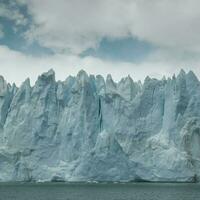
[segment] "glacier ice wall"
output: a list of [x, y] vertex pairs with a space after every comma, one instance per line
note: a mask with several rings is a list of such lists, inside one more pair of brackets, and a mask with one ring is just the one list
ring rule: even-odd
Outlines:
[[85, 71], [80, 71], [76, 77], [69, 76], [65, 81], [55, 81], [55, 71], [51, 70], [39, 76], [33, 88], [28, 78], [19, 88], [14, 85], [7, 84], [3, 77], [0, 77], [0, 181], [138, 181], [142, 180], [151, 181], [198, 181], [200, 176], [200, 83], [193, 72], [186, 73], [182, 70], [177, 77], [159, 80], [147, 77], [143, 83], [134, 81], [128, 76], [117, 83], [113, 81], [111, 75], [107, 76], [106, 80], [101, 76], [88, 75]]

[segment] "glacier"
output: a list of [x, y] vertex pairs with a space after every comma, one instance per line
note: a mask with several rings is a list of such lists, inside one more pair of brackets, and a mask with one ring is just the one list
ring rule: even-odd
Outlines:
[[64, 81], [56, 81], [54, 71], [50, 70], [39, 76], [33, 87], [29, 79], [25, 80], [20, 87], [7, 83], [4, 78], [0, 76], [0, 182], [19, 181], [136, 181], [195, 182], [200, 180], [200, 82], [192, 71], [186, 72], [181, 70], [179, 74], [170, 78], [160, 80], [148, 77], [142, 82], [134, 82], [130, 76], [123, 78], [119, 82], [115, 82], [109, 74], [105, 80], [101, 75], [88, 75], [83, 69], [75, 76], [70, 76]]

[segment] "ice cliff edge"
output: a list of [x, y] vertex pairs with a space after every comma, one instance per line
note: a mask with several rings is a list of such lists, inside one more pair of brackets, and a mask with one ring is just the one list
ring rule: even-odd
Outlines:
[[121, 181], [136, 181], [140, 180], [153, 181], [164, 181], [191, 182], [200, 180], [200, 82], [192, 71], [185, 73], [182, 69], [177, 77], [159, 80], [147, 77], [144, 82], [134, 82], [130, 76], [123, 78], [117, 83], [113, 81], [111, 75], [107, 76], [106, 80], [101, 76], [88, 75], [85, 71], [81, 70], [76, 77], [70, 76], [64, 81], [55, 81], [55, 71], [51, 70], [39, 76], [34, 86], [30, 86], [30, 79], [26, 80], [19, 88], [9, 84], [0, 75], [0, 181]]

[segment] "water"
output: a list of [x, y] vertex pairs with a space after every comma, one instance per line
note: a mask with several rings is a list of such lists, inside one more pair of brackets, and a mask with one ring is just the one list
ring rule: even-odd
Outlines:
[[75, 184], [59, 183], [38, 183], [36, 184], [32, 183], [28, 183], [6, 184], [0, 183], [0, 200], [200, 200], [200, 184], [180, 184], [140, 183], [113, 184], [107, 183], [93, 184], [73, 183]]

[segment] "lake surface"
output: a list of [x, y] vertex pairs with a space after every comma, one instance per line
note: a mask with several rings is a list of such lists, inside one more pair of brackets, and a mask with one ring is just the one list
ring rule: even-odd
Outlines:
[[182, 183], [178, 184], [172, 183], [118, 183], [114, 184], [108, 183], [89, 184], [79, 183], [15, 183], [0, 183], [0, 200], [200, 200], [200, 184], [192, 184]]

